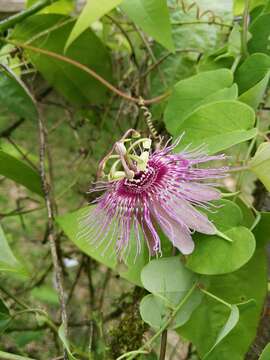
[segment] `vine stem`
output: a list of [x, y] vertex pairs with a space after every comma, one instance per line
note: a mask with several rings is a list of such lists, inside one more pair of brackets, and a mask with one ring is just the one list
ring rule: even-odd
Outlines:
[[165, 329], [162, 333], [161, 337], [161, 341], [160, 354], [159, 360], [165, 360], [167, 344], [167, 329]]
[[[42, 54], [55, 59], [68, 63], [83, 71], [87, 73], [101, 83], [110, 90], [119, 96], [129, 101], [139, 104], [140, 102], [140, 98], [133, 97], [121, 91], [95, 72], [95, 71], [71, 58], [45, 49], [35, 47], [31, 45], [7, 39], [1, 39], [6, 42], [14, 45], [18, 47]], [[145, 99], [144, 102], [147, 105], [149, 105], [160, 102], [166, 98], [171, 94], [171, 91], [168, 91], [163, 94], [159, 96], [155, 97], [151, 99]]]
[[173, 311], [168, 319], [158, 331], [156, 332], [154, 336], [147, 341], [142, 347], [135, 351], [132, 351], [128, 353], [126, 353], [117, 358], [116, 360], [120, 360], [124, 359], [128, 357], [128, 360], [131, 360], [135, 358], [137, 354], [143, 353], [143, 351], [153, 343], [168, 327], [172, 321], [175, 317], [177, 313], [190, 297], [191, 296], [193, 292], [198, 286], [197, 282], [194, 283], [194, 284]]
[[27, 18], [32, 15], [36, 13], [47, 6], [52, 4], [59, 0], [41, 0], [37, 2], [33, 5], [33, 6], [19, 13], [7, 18], [0, 22], [0, 32], [2, 32], [6, 30]]
[[0, 358], [4, 360], [4, 359], [7, 360], [35, 360], [35, 359], [23, 356], [21, 356], [14, 354], [1, 351], [0, 352]]
[[249, 6], [250, 0], [245, 0], [245, 4], [243, 14], [243, 18], [242, 37], [242, 54], [244, 58], [248, 56], [248, 51], [247, 44], [248, 38], [247, 40], [248, 34], [249, 15]]
[[[39, 113], [38, 119], [39, 131], [40, 153], [40, 173], [45, 200], [47, 210], [48, 222], [48, 238], [50, 246], [53, 264], [56, 280], [56, 284], [61, 311], [61, 318], [64, 329], [65, 336], [68, 337], [68, 323], [64, 291], [63, 282], [63, 276], [58, 257], [56, 239], [54, 233], [54, 229], [53, 208], [50, 195], [50, 187], [47, 178], [45, 170], [46, 143], [46, 128], [41, 114]], [[68, 360], [68, 355], [65, 349], [64, 352], [64, 360]]]

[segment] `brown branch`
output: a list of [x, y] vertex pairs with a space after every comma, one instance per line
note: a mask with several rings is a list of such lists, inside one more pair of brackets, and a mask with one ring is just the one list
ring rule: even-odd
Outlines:
[[[134, 102], [138, 104], [140, 102], [140, 98], [133, 97], [123, 92], [114, 86], [94, 71], [88, 67], [80, 63], [75, 60], [60, 54], [47, 50], [23, 43], [18, 42], [7, 39], [2, 39], [2, 40], [22, 48], [38, 53], [48, 56], [53, 58], [70, 64], [83, 71], [87, 73], [98, 81], [110, 90], [119, 96], [129, 101]], [[159, 96], [155, 97], [151, 99], [145, 99], [145, 105], [149, 105], [160, 102], [165, 99], [170, 95], [171, 91], [169, 91]]]
[[[64, 291], [63, 282], [63, 276], [58, 256], [57, 249], [56, 239], [54, 231], [54, 227], [53, 208], [50, 196], [50, 187], [47, 178], [45, 170], [46, 143], [46, 128], [41, 114], [39, 114], [38, 119], [39, 131], [40, 153], [40, 174], [44, 193], [48, 219], [48, 238], [50, 246], [55, 276], [56, 278], [56, 284], [61, 311], [61, 318], [63, 325], [66, 338], [68, 335], [68, 323]], [[68, 360], [68, 355], [65, 349], [64, 352], [64, 359]]]

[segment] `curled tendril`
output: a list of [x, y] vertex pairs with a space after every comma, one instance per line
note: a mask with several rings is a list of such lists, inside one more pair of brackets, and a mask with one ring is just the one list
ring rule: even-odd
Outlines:
[[187, 14], [193, 9], [197, 10], [196, 11], [196, 18], [197, 20], [201, 20], [203, 17], [208, 16], [208, 18], [209, 24], [214, 23], [218, 23], [222, 26], [223, 21], [221, 17], [215, 14], [214, 11], [210, 10], [210, 9], [202, 11], [200, 7], [196, 2], [192, 2], [191, 4], [187, 4], [184, 0], [178, 0], [177, 3], [178, 7], [180, 7], [185, 14]]

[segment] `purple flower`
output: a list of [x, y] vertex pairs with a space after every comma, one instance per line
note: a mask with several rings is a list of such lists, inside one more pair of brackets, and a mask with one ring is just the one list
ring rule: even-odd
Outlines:
[[[215, 179], [223, 177], [226, 173], [227, 168], [202, 168], [198, 165], [214, 160], [223, 160], [225, 155], [206, 156], [202, 147], [190, 151], [186, 149], [178, 154], [171, 153], [177, 143], [148, 154], [144, 170], [133, 159], [129, 164], [129, 169], [132, 175], [123, 177], [115, 181], [99, 182], [94, 191], [106, 190], [104, 194], [97, 199], [97, 204], [94, 210], [80, 221], [83, 227], [79, 235], [87, 238], [98, 245], [108, 241], [107, 250], [113, 242], [115, 245], [116, 253], [122, 257], [129, 253], [131, 231], [134, 232], [137, 245], [137, 255], [141, 252], [141, 233], [142, 233], [151, 255], [161, 253], [161, 243], [157, 228], [161, 229], [175, 247], [183, 254], [190, 254], [194, 249], [194, 243], [191, 235], [193, 231], [213, 235], [219, 233], [214, 225], [205, 214], [197, 209], [199, 207], [209, 209], [210, 201], [219, 199], [221, 195], [216, 188]], [[124, 168], [128, 167], [124, 160]]]

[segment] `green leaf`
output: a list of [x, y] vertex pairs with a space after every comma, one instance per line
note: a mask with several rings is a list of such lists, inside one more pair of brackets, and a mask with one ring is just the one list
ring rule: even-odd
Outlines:
[[[57, 90], [68, 100], [76, 105], [82, 106], [91, 103], [97, 104], [106, 101], [106, 97], [107, 89], [96, 80], [81, 70], [71, 65], [64, 62], [42, 54], [28, 51], [29, 56], [31, 61], [49, 83]], [[32, 38], [31, 45], [64, 55], [64, 48], [66, 42], [74, 23], [70, 18], [55, 14], [43, 14], [33, 16], [27, 19], [22, 23], [16, 26], [15, 30], [12, 35], [13, 39], [21, 41], [28, 41]], [[89, 29], [88, 29], [77, 38], [68, 49], [65, 55], [90, 68], [107, 80], [111, 82], [111, 65], [109, 55], [105, 47], [96, 35]], [[41, 33], [41, 36], [36, 35]]]
[[207, 211], [204, 211], [205, 213], [208, 217], [215, 225], [217, 229], [221, 231], [225, 231], [237, 226], [242, 223], [243, 217], [242, 211], [241, 210], [239, 206], [235, 203], [229, 200], [225, 199], [221, 199], [221, 200], [211, 202], [218, 208], [214, 210], [216, 211], [211, 212]]
[[257, 242], [257, 247], [264, 247], [269, 241], [270, 243], [270, 212], [262, 212], [260, 215], [261, 217], [259, 222], [255, 228], [254, 231], [255, 238], [259, 240]]
[[261, 81], [266, 75], [270, 69], [270, 57], [264, 54], [259, 53], [255, 53], [248, 57], [241, 65], [236, 71], [235, 76], [235, 80], [238, 85], [240, 94], [244, 93], [248, 90], [253, 87]]
[[77, 360], [77, 358], [73, 356], [72, 351], [71, 353], [69, 342], [65, 335], [65, 332], [63, 324], [62, 323], [58, 330], [58, 335], [64, 346], [68, 354], [70, 360]]
[[0, 334], [5, 330], [10, 323], [12, 319], [8, 308], [2, 299], [0, 297]]
[[237, 324], [239, 320], [239, 310], [237, 306], [236, 305], [232, 305], [230, 314], [228, 319], [224, 326], [219, 333], [217, 337], [216, 341], [209, 351], [204, 355], [203, 360], [207, 358], [210, 354], [223, 339], [230, 333]]
[[170, 51], [174, 51], [174, 46], [172, 38], [171, 28], [169, 14], [166, 0], [124, 0], [121, 6], [122, 9], [135, 24], [142, 28], [142, 30], [152, 37], [158, 42]]
[[261, 354], [258, 360], [269, 360], [270, 358], [270, 343], [268, 343]]
[[[141, 273], [141, 280], [144, 287], [152, 293], [143, 298], [140, 307], [140, 312], [143, 320], [152, 326], [152, 327], [157, 329], [162, 327], [170, 315], [171, 311], [181, 302], [197, 279], [196, 275], [188, 270], [187, 270], [179, 257], [168, 257], [150, 261], [143, 269]], [[174, 319], [170, 325], [171, 328], [176, 328], [185, 323], [190, 317], [195, 308], [199, 305], [202, 299], [202, 293], [196, 288], [187, 301], [177, 313]]]
[[[232, 73], [227, 69], [216, 70], [207, 72], [203, 72], [196, 75], [180, 81], [175, 86], [172, 94], [169, 99], [164, 116], [164, 120], [167, 130], [173, 135], [180, 132], [178, 130], [180, 124], [201, 105], [209, 103], [213, 101], [226, 99], [228, 94], [223, 91], [232, 85], [233, 79]], [[227, 99], [231, 99], [229, 95]], [[233, 97], [236, 94], [232, 94]]]
[[229, 242], [217, 236], [198, 235], [194, 236], [195, 245], [195, 249], [193, 253], [187, 257], [186, 266], [191, 270], [198, 273], [208, 275], [223, 274], [232, 272], [240, 268], [249, 261], [254, 253], [256, 245], [255, 239], [251, 231], [246, 228], [241, 226], [232, 228], [224, 232], [233, 242]]
[[180, 257], [168, 257], [150, 261], [143, 269], [141, 273], [141, 280], [144, 287], [150, 292], [156, 295], [167, 299], [176, 305], [179, 303], [179, 297], [181, 297], [191, 288], [194, 283], [196, 279], [196, 275], [187, 269], [181, 261]]
[[13, 113], [21, 117], [32, 120], [36, 120], [38, 116], [37, 110], [35, 102], [30, 93], [22, 81], [7, 67], [1, 64], [0, 69], [0, 107], [8, 112]]
[[[228, 335], [225, 340], [218, 344], [211, 354], [208, 356], [207, 360], [243, 360], [248, 350], [256, 335], [258, 322], [260, 317], [267, 291], [267, 262], [265, 249], [261, 248], [256, 250], [255, 254], [249, 262], [245, 266], [231, 274], [221, 275], [208, 277], [210, 283], [207, 290], [218, 297], [230, 303], [238, 304], [253, 298], [256, 302], [256, 306], [252, 306], [242, 309], [239, 305], [240, 315], [240, 319], [237, 325]], [[222, 304], [205, 295], [201, 304], [193, 313], [189, 321], [182, 327], [178, 329], [178, 332], [193, 343], [197, 350], [201, 358], [206, 354], [215, 342], [218, 334], [223, 327], [229, 316], [229, 309]]]
[[255, 110], [256, 110], [263, 99], [266, 90], [268, 85], [270, 73], [269, 71], [264, 77], [262, 80], [261, 80], [254, 86], [242, 94], [239, 98], [239, 100], [245, 103], [250, 106]]
[[7, 272], [18, 273], [23, 275], [27, 275], [26, 269], [21, 265], [14, 255], [11, 249], [10, 248], [2, 228], [0, 225], [0, 272]]
[[[88, 212], [90, 214], [94, 207], [91, 206], [72, 213], [69, 213], [63, 216], [57, 217], [56, 220], [60, 227], [74, 244], [85, 253], [99, 262], [114, 270], [120, 274], [120, 276], [135, 284], [141, 286], [140, 276], [141, 270], [149, 260], [148, 250], [143, 240], [142, 243], [141, 255], [136, 259], [136, 266], [134, 266], [134, 262], [136, 250], [136, 240], [135, 235], [131, 233], [130, 241], [131, 247], [130, 254], [125, 263], [118, 264], [114, 249], [115, 244], [112, 243], [104, 253], [103, 252], [110, 241], [113, 229], [109, 232], [101, 245], [97, 246], [90, 243], [90, 240], [87, 236], [83, 237], [82, 236], [78, 237], [79, 229], [79, 219]], [[143, 239], [143, 235], [140, 233], [141, 239]]]
[[24, 186], [33, 192], [43, 197], [43, 193], [40, 176], [37, 171], [32, 168], [24, 162], [6, 153], [0, 149], [0, 174]]
[[[170, 316], [172, 309], [165, 300], [159, 297], [151, 294], [145, 296], [142, 300], [140, 304], [140, 313], [142, 318], [144, 322], [148, 323], [152, 328], [156, 329], [160, 329], [164, 324]], [[195, 290], [188, 300], [181, 308], [176, 314], [169, 327], [174, 330], [188, 321], [192, 313], [197, 307], [201, 302], [202, 298], [202, 294], [199, 290]]]
[[[57, 2], [46, 7], [40, 11], [38, 12], [41, 13], [46, 13], [44, 14], [51, 13], [65, 14], [67, 15], [71, 13], [74, 10], [75, 2], [74, 0], [58, 0]], [[38, 2], [40, 0], [27, 0], [27, 7], [31, 7], [34, 3]]]
[[177, 137], [185, 132], [185, 135], [178, 146], [175, 150], [179, 150], [190, 144], [194, 147], [204, 144], [207, 146], [207, 150], [210, 155], [252, 138], [257, 134], [257, 129], [253, 128], [255, 121], [255, 114], [252, 108], [240, 102], [234, 101], [220, 101], [204, 105], [201, 106], [182, 122], [180, 118], [175, 120], [178, 121], [177, 131], [172, 134]]
[[269, 192], [270, 190], [270, 144], [269, 142], [265, 142], [260, 145], [254, 157], [249, 161], [250, 170], [255, 173], [260, 180], [264, 185]]
[[0, 351], [0, 358], [3, 360], [35, 360], [35, 359], [23, 356], [17, 355], [15, 354], [2, 351]]
[[123, 0], [99, 0], [97, 1], [87, 0], [86, 4], [74, 26], [69, 36], [66, 44], [65, 49], [67, 49], [74, 40], [81, 34], [94, 22], [100, 19], [104, 15], [120, 4]]
[[269, 25], [270, 21], [270, 14], [268, 13], [257, 17], [257, 19], [253, 22], [249, 28], [249, 30], [252, 36], [249, 42], [248, 43], [248, 49], [250, 53], [254, 53], [259, 52], [263, 53], [270, 54], [270, 29]]

